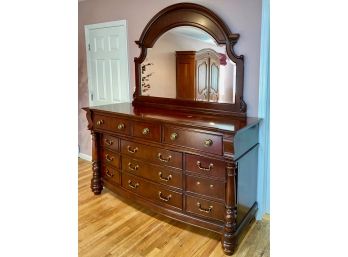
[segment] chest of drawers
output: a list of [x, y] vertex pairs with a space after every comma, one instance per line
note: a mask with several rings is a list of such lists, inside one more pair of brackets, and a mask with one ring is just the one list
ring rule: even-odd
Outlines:
[[136, 110], [129, 104], [125, 103], [89, 108], [85, 108], [92, 136], [92, 165], [93, 171], [91, 183], [91, 190], [97, 195], [106, 187], [117, 194], [144, 205], [154, 211], [183, 222], [214, 231], [221, 234], [223, 247], [230, 249], [234, 248], [242, 231], [253, 218], [257, 210], [256, 195], [258, 128], [258, 119], [227, 119], [222, 117], [206, 116], [195, 116], [172, 112], [165, 113], [149, 109]]

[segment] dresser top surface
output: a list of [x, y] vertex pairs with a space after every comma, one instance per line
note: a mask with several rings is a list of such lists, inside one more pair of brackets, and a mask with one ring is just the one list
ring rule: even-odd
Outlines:
[[219, 130], [227, 132], [236, 132], [240, 130], [257, 124], [261, 119], [253, 117], [241, 118], [236, 118], [228, 116], [205, 115], [199, 114], [189, 113], [185, 113], [180, 111], [149, 108], [143, 108], [145, 107], [138, 108], [134, 107], [131, 103], [118, 103], [116, 104], [105, 105], [86, 108], [83, 109], [90, 109], [90, 110], [104, 113], [115, 114], [148, 120], [162, 121], [174, 124], [183, 125], [196, 126], [204, 128], [213, 129]]

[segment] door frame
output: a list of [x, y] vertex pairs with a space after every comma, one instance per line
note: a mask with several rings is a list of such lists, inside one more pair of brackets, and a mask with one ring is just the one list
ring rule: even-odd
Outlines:
[[260, 124], [259, 137], [260, 146], [259, 144], [258, 177], [258, 188], [257, 192], [258, 210], [256, 219], [261, 220], [265, 213], [270, 214], [270, 146], [269, 142], [270, 138], [270, 79], [269, 81], [270, 73], [270, 14], [269, 0], [263, 0], [262, 3], [261, 40], [260, 55], [260, 64], [259, 87], [259, 93], [258, 116], [263, 119]]
[[128, 32], [127, 21], [125, 20], [119, 20], [117, 21], [113, 21], [93, 24], [89, 24], [84, 26], [85, 30], [85, 36], [86, 58], [87, 64], [88, 92], [89, 106], [91, 106], [92, 99], [91, 98], [91, 86], [89, 82], [90, 81], [91, 81], [90, 75], [91, 77], [91, 66], [92, 68], [91, 62], [90, 51], [88, 50], [89, 46], [89, 30], [94, 29], [119, 26], [124, 26], [125, 30], [125, 36], [126, 44], [125, 42], [126, 50], [126, 77], [125, 90], [122, 92], [125, 92], [122, 98], [125, 99], [125, 102], [130, 102], [130, 83], [129, 62], [128, 55], [129, 57], [128, 44]]

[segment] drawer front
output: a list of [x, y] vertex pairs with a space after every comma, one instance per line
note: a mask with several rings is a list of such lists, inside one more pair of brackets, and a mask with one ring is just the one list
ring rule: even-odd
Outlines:
[[182, 170], [180, 170], [168, 167], [156, 165], [152, 165], [141, 161], [130, 158], [126, 156], [122, 156], [122, 170], [153, 181], [162, 184], [179, 188], [182, 188]]
[[161, 138], [161, 132], [160, 134], [161, 128], [159, 124], [146, 123], [140, 122], [135, 122], [133, 126], [133, 136], [149, 140], [160, 142]]
[[152, 163], [165, 165], [174, 167], [182, 169], [182, 153], [174, 151], [166, 150], [160, 148], [148, 146], [141, 144], [128, 141], [124, 140], [121, 140], [121, 150], [122, 154], [125, 154], [135, 158], [144, 160], [148, 161]]
[[120, 178], [120, 174], [118, 170], [117, 169], [112, 167], [112, 166], [107, 165], [103, 165], [102, 172], [102, 178], [108, 182], [112, 184], [120, 184], [121, 182]]
[[136, 176], [123, 172], [122, 173], [122, 185], [124, 188], [144, 197], [157, 203], [168, 205], [178, 208], [182, 210], [182, 194], [177, 192], [171, 191], [164, 187], [154, 183], [148, 182]]
[[197, 215], [221, 221], [224, 221], [225, 204], [221, 203], [206, 200], [196, 197], [194, 197], [186, 195], [186, 212], [191, 213], [193, 213]]
[[103, 153], [102, 154], [102, 162], [107, 165], [110, 165], [116, 168], [120, 168], [120, 158], [119, 154], [118, 154], [107, 149], [104, 149]]
[[103, 134], [101, 144], [103, 147], [114, 151], [119, 151], [119, 139], [112, 136]]
[[169, 126], [164, 126], [164, 142], [168, 144], [176, 145], [181, 146], [192, 148], [202, 151], [211, 153], [219, 155], [222, 155], [223, 151], [222, 136], [207, 133], [199, 132], [192, 130]]
[[225, 198], [225, 183], [220, 181], [209, 179], [200, 178], [192, 176], [187, 175], [186, 178], [186, 191], [188, 191], [204, 195], [209, 196], [213, 198], [224, 200]]
[[99, 129], [108, 130], [117, 133], [128, 135], [130, 135], [131, 129], [131, 122], [125, 119], [124, 119], [117, 117], [113, 117], [96, 114], [94, 118], [94, 127], [95, 129]]
[[196, 155], [187, 154], [185, 155], [186, 163], [186, 170], [191, 172], [198, 173], [201, 175], [209, 177], [214, 177], [222, 179], [225, 179], [225, 169], [226, 165], [224, 161], [221, 161], [213, 159], [203, 157]]
[[94, 129], [110, 130], [112, 121], [111, 118], [112, 117], [100, 115], [99, 114], [95, 114], [94, 119]]

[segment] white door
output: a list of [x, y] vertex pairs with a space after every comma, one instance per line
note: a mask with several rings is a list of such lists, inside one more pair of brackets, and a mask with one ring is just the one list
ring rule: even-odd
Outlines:
[[123, 102], [129, 102], [129, 81], [128, 62], [127, 39], [127, 33], [126, 20], [88, 25], [85, 26], [86, 45], [87, 55], [88, 80], [89, 94], [89, 100], [90, 106], [102, 105]]

